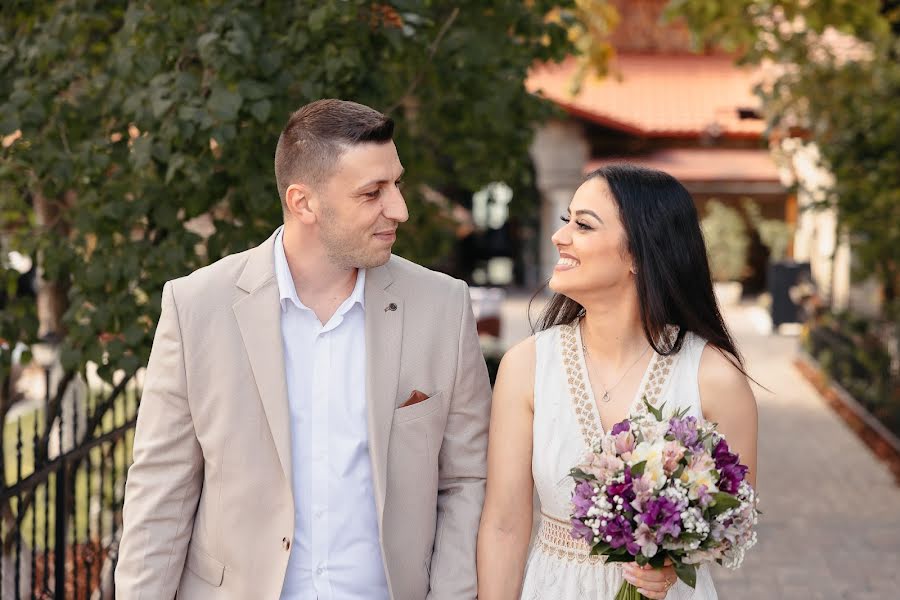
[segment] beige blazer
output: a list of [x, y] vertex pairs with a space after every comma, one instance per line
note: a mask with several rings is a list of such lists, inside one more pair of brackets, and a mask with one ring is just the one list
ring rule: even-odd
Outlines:
[[[284, 579], [294, 527], [290, 428], [281, 336], [279, 293], [274, 273], [273, 236], [257, 248], [228, 257], [164, 286], [160, 317], [147, 370], [125, 493], [124, 524], [115, 579], [119, 600], [146, 599], [216, 599], [278, 599]], [[369, 449], [384, 566], [393, 600], [457, 600], [476, 597], [475, 546], [484, 493], [490, 388], [465, 284], [393, 256], [386, 265], [367, 271], [365, 291]], [[415, 389], [430, 395], [427, 400], [399, 409]]]

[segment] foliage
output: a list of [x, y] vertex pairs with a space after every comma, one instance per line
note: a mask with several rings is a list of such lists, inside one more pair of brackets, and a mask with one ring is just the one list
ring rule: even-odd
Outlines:
[[670, 0], [667, 15], [686, 19], [699, 47], [709, 42], [734, 50], [742, 62], [760, 64], [768, 62], [775, 77], [760, 89], [770, 130], [782, 136], [800, 133], [819, 148], [823, 165], [836, 179], [824, 204], [836, 207], [840, 228], [849, 235], [862, 275], [875, 274], [883, 285], [888, 304], [900, 295], [900, 262], [896, 249], [900, 244], [900, 155], [896, 141], [900, 136], [900, 117], [896, 110], [896, 100], [900, 95], [900, 44], [897, 39], [898, 10], [895, 3], [872, 0], [837, 0], [829, 2], [750, 0]]
[[551, 18], [556, 19], [567, 28], [568, 36], [577, 51], [578, 68], [572, 82], [572, 93], [577, 94], [586, 77], [592, 73], [598, 76], [605, 76], [614, 53], [614, 49], [610, 41], [610, 35], [619, 23], [620, 17], [618, 10], [609, 0], [574, 0], [574, 5], [570, 8], [561, 7], [551, 13]]
[[[40, 259], [46, 279], [69, 285], [63, 362], [69, 371], [93, 360], [106, 380], [119, 368], [130, 374], [146, 361], [164, 281], [262, 241], [281, 221], [272, 168], [275, 141], [290, 111], [318, 97], [345, 97], [382, 109], [398, 120], [396, 144], [407, 171], [407, 199], [416, 220], [403, 228], [397, 251], [426, 263], [445, 250], [448, 229], [438, 216], [442, 208], [423, 199], [423, 183], [438, 191], [473, 190], [498, 179], [522, 186], [532, 124], [549, 110], [523, 91], [524, 74], [533, 61], [559, 59], [571, 49], [564, 27], [544, 20], [553, 3], [393, 1], [253, 2], [222, 0], [205, 2], [60, 0], [46, 3], [5, 2], [0, 17], [0, 136], [20, 131], [22, 136], [4, 148], [0, 176], [0, 224], [14, 247]], [[5, 329], [3, 338], [31, 341], [31, 333]], [[208, 236], [192, 224], [205, 217], [215, 228]], [[35, 207], [47, 205], [43, 219], [33, 217]]]
[[741, 207], [748, 221], [759, 233], [761, 241], [768, 248], [770, 262], [782, 261], [787, 255], [787, 248], [792, 235], [793, 229], [790, 225], [779, 219], [768, 219], [763, 217], [759, 205], [750, 198], [744, 198], [741, 203]]
[[900, 437], [900, 373], [895, 365], [897, 359], [892, 357], [889, 348], [896, 347], [897, 336], [900, 331], [900, 322], [885, 322], [877, 323], [847, 313], [823, 315], [817, 322], [811, 323], [803, 338], [803, 346], [822, 366], [825, 371], [889, 429]]
[[[453, 234], [449, 204], [494, 181], [505, 181], [515, 188], [530, 186], [527, 149], [534, 124], [551, 110], [523, 89], [527, 69], [536, 61], [558, 60], [572, 50], [565, 27], [544, 18], [559, 2], [364, 0], [279, 1], [215, 0], [184, 2], [173, 0], [7, 0], [0, 5], [0, 244], [37, 259], [42, 277], [40, 328], [63, 336], [60, 354], [65, 373], [52, 385], [46, 421], [53, 422], [68, 384], [92, 361], [100, 378], [117, 384], [89, 418], [96, 423], [114, 403], [135, 371], [147, 361], [164, 282], [263, 241], [282, 221], [272, 165], [277, 136], [292, 110], [324, 96], [355, 100], [389, 113], [397, 122], [395, 141], [406, 170], [406, 196], [413, 219], [403, 227], [395, 251], [426, 264], [445, 253]], [[0, 282], [7, 290], [0, 327], [0, 420], [11, 403], [9, 391], [11, 353], [19, 341], [31, 346], [39, 335], [34, 301], [12, 285], [13, 273], [0, 263]], [[1, 503], [3, 547], [9, 548], [17, 531], [11, 504]], [[48, 460], [49, 427], [39, 440], [35, 468]], [[34, 495], [26, 495], [15, 509], [24, 514]]]
[[747, 266], [747, 250], [749, 243], [746, 225], [738, 209], [726, 205], [716, 200], [709, 200], [706, 209], [706, 214], [701, 221], [701, 225], [710, 263], [711, 275], [715, 281], [737, 281], [743, 276]]

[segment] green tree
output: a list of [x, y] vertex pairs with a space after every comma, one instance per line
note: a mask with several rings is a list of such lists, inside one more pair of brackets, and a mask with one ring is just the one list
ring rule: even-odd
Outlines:
[[[545, 17], [559, 2], [364, 0], [275, 1], [219, 0], [62, 0], [39, 2], [9, 0], [0, 9], [0, 137], [4, 136], [0, 169], [0, 229], [7, 245], [39, 259], [41, 270], [41, 333], [60, 333], [64, 381], [93, 361], [107, 382], [118, 369], [129, 377], [147, 361], [164, 282], [261, 241], [280, 223], [281, 214], [271, 162], [278, 133], [292, 110], [314, 99], [339, 96], [382, 109], [397, 119], [396, 142], [408, 174], [406, 196], [413, 216], [397, 242], [397, 253], [428, 263], [446, 251], [451, 233], [442, 200], [502, 179], [514, 187], [528, 185], [527, 150], [534, 124], [551, 110], [524, 91], [524, 78], [533, 62], [560, 59], [572, 50], [564, 26]], [[6, 383], [12, 345], [35, 342], [34, 309], [20, 298], [2, 270], [12, 306], [0, 319], [0, 383]], [[189, 224], [207, 217], [214, 230], [204, 233]]]
[[897, 38], [898, 14], [897, 3], [874, 0], [837, 0], [829, 2], [750, 0], [670, 0], [667, 15], [686, 19], [699, 47], [712, 43], [734, 51], [741, 62], [760, 64], [766, 61], [777, 66], [777, 77], [759, 89], [770, 131], [782, 135], [800, 134], [819, 148], [823, 167], [832, 173], [836, 181], [822, 204], [835, 207], [841, 232], [848, 234], [861, 275], [875, 275], [882, 284], [889, 307], [900, 297], [900, 162], [900, 115], [897, 110], [897, 100], [900, 96], [900, 43]]

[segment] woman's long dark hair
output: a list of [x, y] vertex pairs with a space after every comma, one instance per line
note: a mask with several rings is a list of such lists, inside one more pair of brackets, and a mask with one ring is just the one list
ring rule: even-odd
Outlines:
[[[681, 348], [686, 332], [691, 331], [731, 357], [744, 374], [743, 361], [723, 320], [714, 294], [706, 250], [695, 205], [689, 193], [677, 179], [663, 172], [627, 164], [614, 164], [599, 168], [588, 175], [584, 181], [599, 177], [606, 181], [611, 191], [627, 236], [627, 246], [636, 267], [636, 283], [641, 322], [647, 339], [658, 354], [667, 355], [677, 353]], [[582, 305], [557, 292], [539, 317], [537, 329], [544, 330], [556, 325], [570, 323], [585, 313]], [[664, 334], [667, 325], [675, 325], [679, 328], [677, 337], [671, 342]]]

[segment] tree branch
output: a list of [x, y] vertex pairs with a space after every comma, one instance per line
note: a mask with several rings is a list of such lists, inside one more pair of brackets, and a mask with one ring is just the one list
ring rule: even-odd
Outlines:
[[[460, 11], [459, 7], [455, 7], [442, 26], [434, 40], [429, 47], [428, 55], [426, 64], [432, 60], [436, 53], [440, 43], [458, 16]], [[390, 108], [385, 111], [388, 115], [392, 114], [403, 102], [405, 98], [409, 97], [421, 81], [425, 73], [424, 65], [418, 72], [405, 91], [395, 103]]]

